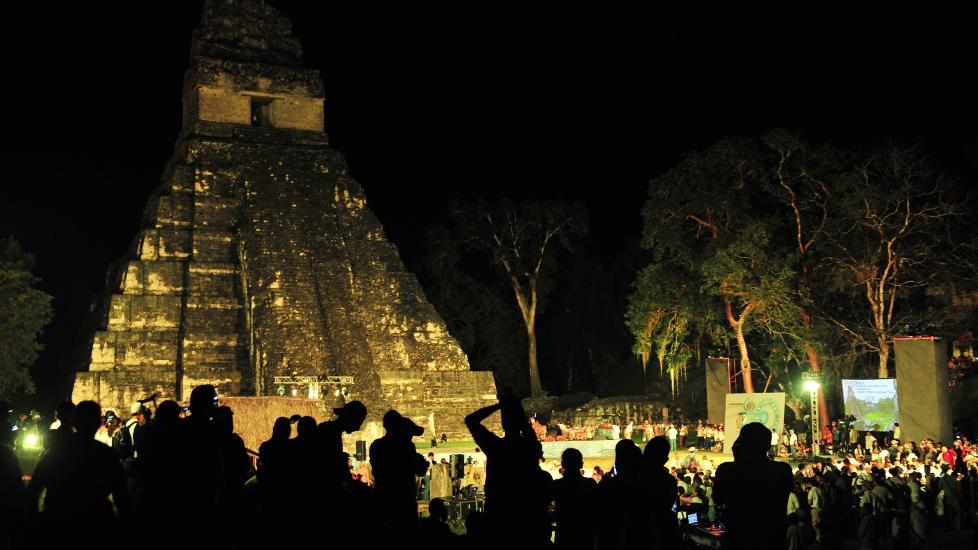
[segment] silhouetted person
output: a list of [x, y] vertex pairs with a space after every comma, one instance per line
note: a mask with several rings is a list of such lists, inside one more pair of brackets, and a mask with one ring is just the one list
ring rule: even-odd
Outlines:
[[182, 449], [181, 458], [175, 466], [180, 469], [181, 496], [183, 504], [180, 517], [189, 532], [205, 532], [213, 527], [221, 494], [222, 484], [222, 472], [220, 442], [212, 422], [218, 394], [212, 385], [201, 385], [192, 389], [190, 401], [190, 415], [181, 421], [181, 428]]
[[[318, 502], [309, 504], [308, 509], [317, 511], [316, 522], [324, 518], [331, 523], [345, 526], [336, 533], [335, 546], [350, 546], [365, 534], [374, 535], [367, 529], [374, 524], [364, 526], [364, 522], [375, 519], [369, 512], [371, 507], [365, 485], [353, 481], [348, 462], [348, 454], [343, 451], [342, 434], [358, 431], [366, 418], [367, 410], [361, 401], [351, 401], [342, 407], [332, 409], [338, 417], [321, 423], [314, 428], [312, 449], [316, 469], [311, 480], [317, 492], [314, 497]], [[301, 429], [299, 439], [303, 433]]]
[[119, 428], [113, 435], [111, 446], [118, 454], [123, 461], [125, 467], [127, 467], [130, 459], [134, 456], [135, 450], [134, 442], [136, 429], [139, 427], [139, 417], [143, 408], [140, 403], [133, 403], [129, 409], [130, 417]]
[[459, 546], [467, 549], [478, 550], [493, 548], [491, 541], [490, 527], [487, 518], [483, 512], [477, 510], [473, 510], [469, 512], [464, 521], [466, 534], [461, 538], [462, 544]]
[[[101, 409], [94, 401], [83, 401], [76, 407], [72, 422], [76, 431], [70, 439], [59, 444], [44, 455], [37, 466], [27, 490], [28, 515], [39, 523], [38, 534], [42, 542], [39, 547], [48, 547], [69, 544], [73, 547], [93, 547], [103, 543], [104, 534], [114, 532], [123, 534], [116, 522], [110, 495], [119, 513], [119, 518], [125, 520], [129, 512], [129, 502], [126, 490], [125, 477], [117, 455], [107, 446], [95, 440], [94, 436], [101, 423]], [[39, 495], [46, 488], [43, 513], [39, 514]]]
[[10, 402], [0, 400], [0, 446], [5, 446], [12, 448], [14, 444], [14, 434], [10, 420], [10, 415], [13, 411]]
[[861, 506], [861, 518], [857, 530], [857, 535], [860, 550], [878, 550], [881, 548], [880, 541], [880, 534], [877, 523], [877, 518], [874, 517], [873, 508], [870, 504], [865, 504]]
[[615, 446], [615, 462], [611, 472], [602, 477], [602, 481], [598, 488], [599, 509], [604, 511], [609, 520], [601, 522], [598, 530], [597, 547], [601, 550], [609, 549], [622, 550], [636, 548], [644, 544], [646, 516], [641, 483], [641, 474], [642, 452], [632, 440], [621, 440]]
[[180, 468], [177, 466], [182, 459], [182, 444], [180, 420], [180, 407], [174, 400], [165, 400], [157, 406], [156, 420], [141, 431], [141, 449], [138, 463], [144, 479], [144, 502], [140, 503], [140, 509], [146, 509], [150, 515], [167, 514], [180, 505], [181, 497], [178, 488], [181, 481], [179, 477]]
[[[215, 409], [212, 421], [219, 448], [221, 471], [221, 485], [219, 490], [217, 518], [221, 525], [232, 525], [236, 518], [242, 517], [244, 510], [243, 494], [244, 484], [251, 475], [251, 461], [247, 454], [244, 442], [240, 436], [234, 433], [233, 412], [230, 407], [220, 406]], [[242, 542], [243, 530], [228, 530], [228, 537], [231, 542]]]
[[44, 440], [44, 448], [48, 451], [55, 449], [58, 445], [67, 444], [73, 433], [72, 419], [76, 405], [69, 401], [65, 401], [58, 404], [55, 415], [59, 425], [57, 429], [49, 430]]
[[[539, 467], [540, 445], [526, 418], [522, 405], [516, 397], [503, 397], [498, 404], [485, 407], [467, 415], [465, 422], [476, 443], [487, 456], [485, 489], [486, 495], [485, 511], [489, 525], [488, 530], [496, 542], [514, 541], [526, 547], [534, 548], [547, 543], [550, 537], [549, 521], [544, 503], [550, 498]], [[501, 413], [504, 436], [500, 438], [481, 423], [498, 409]]]
[[436, 497], [429, 502], [429, 517], [423, 519], [420, 524], [420, 534], [418, 540], [428, 546], [435, 548], [443, 548], [447, 546], [451, 548], [455, 540], [455, 536], [450, 529], [447, 524], [449, 513], [444, 500]]
[[5, 401], [0, 401], [0, 548], [16, 548], [24, 546], [24, 486], [22, 480], [23, 475], [19, 461], [13, 450], [13, 434], [8, 419], [8, 414], [12, 411], [9, 403]]
[[760, 423], [749, 423], [744, 426], [733, 446], [734, 461], [722, 464], [718, 467], [714, 485], [713, 496], [722, 520], [726, 527], [725, 539], [728, 547], [734, 550], [763, 548], [784, 549], [786, 536], [785, 513], [789, 491], [792, 486], [791, 468], [787, 464], [772, 461], [766, 456], [772, 432]]
[[941, 470], [942, 474], [938, 479], [937, 485], [939, 490], [943, 491], [943, 503], [948, 529], [957, 531], [961, 529], [960, 510], [960, 503], [957, 476], [946, 464], [941, 464]]
[[561, 462], [564, 477], [553, 482], [556, 526], [555, 541], [557, 548], [568, 549], [592, 550], [594, 546], [594, 512], [596, 508], [595, 500], [597, 488], [595, 481], [582, 475], [583, 457], [579, 449], [569, 448], [562, 453]]
[[806, 547], [804, 533], [797, 513], [792, 512], [788, 514], [787, 519], [786, 539], [785, 550], [804, 550]]
[[326, 483], [333, 484], [348, 485], [352, 480], [343, 451], [342, 434], [359, 431], [367, 415], [367, 409], [361, 401], [352, 401], [339, 408], [334, 408], [333, 412], [337, 415], [336, 419], [321, 423], [315, 429], [316, 450], [322, 471], [323, 478]]
[[259, 445], [259, 457], [257, 474], [261, 491], [263, 495], [263, 500], [277, 502], [281, 497], [281, 492], [286, 482], [288, 470], [290, 466], [288, 453], [291, 428], [289, 419], [285, 417], [278, 417], [274, 423], [271, 438]]
[[243, 439], [234, 432], [233, 413], [232, 408], [225, 406], [220, 406], [215, 411], [213, 419], [214, 426], [220, 445], [223, 480], [222, 499], [228, 501], [239, 498], [241, 491], [251, 472], [251, 462], [248, 456]]
[[670, 442], [665, 436], [659, 436], [652, 439], [647, 445], [644, 451], [642, 465], [642, 490], [644, 494], [642, 500], [648, 515], [649, 525], [643, 546], [658, 549], [666, 549], [678, 547], [680, 540], [675, 509], [677, 490], [677, 481], [665, 467], [670, 450]]
[[424, 430], [409, 419], [405, 418], [395, 410], [390, 410], [383, 416], [383, 425], [386, 431], [385, 435], [373, 442], [370, 447], [369, 453], [380, 520], [385, 527], [385, 538], [392, 541], [401, 540], [400, 537], [413, 537], [417, 524], [417, 476], [423, 476], [427, 470], [428, 464], [424, 457], [416, 452], [412, 437], [423, 435]]

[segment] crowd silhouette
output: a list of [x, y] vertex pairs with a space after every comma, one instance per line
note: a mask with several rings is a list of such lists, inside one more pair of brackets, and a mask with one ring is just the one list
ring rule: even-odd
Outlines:
[[[562, 478], [555, 480], [540, 467], [543, 449], [518, 399], [509, 395], [466, 416], [465, 423], [487, 458], [484, 512], [472, 511], [465, 518], [465, 534], [457, 537], [449, 527], [448, 503], [437, 498], [430, 501], [426, 518], [418, 519], [418, 483], [430, 465], [411, 442], [425, 431], [393, 409], [382, 416], [385, 434], [370, 445], [373, 486], [358, 481], [343, 450], [342, 435], [360, 430], [368, 411], [358, 400], [333, 410], [335, 418], [318, 424], [312, 417], [277, 418], [269, 439], [259, 446], [256, 470], [241, 438], [234, 431], [234, 411], [219, 404], [213, 385], [194, 388], [187, 412], [172, 400], [160, 403], [153, 417], [140, 409], [108, 446], [95, 438], [103, 419], [99, 405], [91, 401], [58, 406], [59, 427], [48, 434], [46, 448], [25, 488], [19, 465], [7, 442], [0, 446], [1, 547], [84, 548], [114, 543], [199, 548], [265, 548], [283, 544], [334, 547], [540, 548], [550, 546], [575, 550], [651, 548], [670, 549], [685, 546], [676, 509], [684, 500], [684, 480], [666, 467], [672, 445], [666, 436], [653, 437], [643, 451], [629, 439], [616, 443], [614, 467], [597, 482], [584, 474], [581, 451], [568, 447], [561, 456]], [[733, 446], [734, 460], [720, 465], [711, 484], [716, 519], [725, 526], [726, 548], [803, 548], [813, 543], [825, 548], [840, 548], [854, 489], [849, 478], [827, 471], [808, 477], [797, 476], [788, 465], [768, 458], [771, 432], [761, 424], [747, 424]], [[905, 540], [922, 519], [899, 509], [887, 478], [860, 481], [859, 517], [851, 532], [864, 548], [878, 548], [881, 540]], [[936, 483], [950, 527], [960, 521], [957, 478], [946, 470]], [[484, 421], [497, 411], [501, 412], [503, 435], [488, 430]], [[905, 489], [921, 501], [919, 480], [912, 475]], [[688, 509], [706, 513], [702, 502]]]

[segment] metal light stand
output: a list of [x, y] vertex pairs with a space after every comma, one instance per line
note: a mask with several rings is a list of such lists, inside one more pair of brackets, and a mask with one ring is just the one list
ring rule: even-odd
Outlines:
[[812, 456], [820, 455], [819, 442], [819, 417], [818, 394], [820, 383], [820, 377], [818, 373], [810, 372], [802, 373], [802, 378], [805, 382], [805, 387], [809, 390], [810, 394], [811, 425], [812, 437]]

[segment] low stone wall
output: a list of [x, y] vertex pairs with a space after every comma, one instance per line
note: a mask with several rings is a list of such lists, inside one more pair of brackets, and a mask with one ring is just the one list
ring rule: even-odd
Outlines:
[[[492, 373], [487, 371], [429, 371], [387, 370], [380, 372], [381, 400], [426, 430], [419, 440], [429, 440], [445, 434], [453, 441], [472, 439], [464, 423], [465, 416], [480, 408], [496, 403], [497, 399]], [[484, 424], [492, 430], [501, 433], [500, 414], [494, 413]]]
[[592, 441], [566, 441], [542, 442], [543, 453], [545, 458], [560, 458], [563, 451], [569, 448], [574, 448], [580, 451], [584, 457], [594, 458], [595, 457], [615, 457], [615, 447], [619, 441], [607, 440], [594, 440]]
[[554, 397], [525, 399], [523, 404], [528, 413], [563, 422], [568, 422], [576, 426], [594, 425], [611, 420], [616, 420], [621, 423], [633, 422], [639, 424], [646, 419], [653, 421], [659, 419], [667, 420], [671, 417], [669, 408], [662, 403], [646, 396], [619, 396], [594, 399], [581, 406], [564, 409], [559, 408], [559, 399]]

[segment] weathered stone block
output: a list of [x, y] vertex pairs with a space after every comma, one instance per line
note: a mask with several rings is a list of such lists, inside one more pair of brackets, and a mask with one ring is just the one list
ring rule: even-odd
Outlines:
[[188, 292], [193, 295], [221, 297], [230, 299], [234, 297], [234, 293], [237, 277], [232, 264], [206, 264], [206, 267], [194, 262], [189, 269], [188, 282]]
[[236, 200], [230, 198], [195, 195], [194, 212], [194, 227], [207, 228], [214, 230], [226, 230], [230, 229], [236, 217], [238, 205]]
[[130, 312], [128, 324], [130, 329], [175, 329], [179, 327], [181, 314], [181, 296], [148, 295], [123, 296], [129, 303]]
[[191, 234], [188, 230], [159, 228], [144, 229], [138, 250], [140, 259], [149, 261], [163, 259], [178, 259], [187, 258], [191, 252]]
[[195, 259], [201, 262], [212, 263], [226, 263], [235, 261], [237, 252], [237, 246], [232, 236], [229, 232], [206, 232], [197, 231], [194, 236], [193, 253]]

